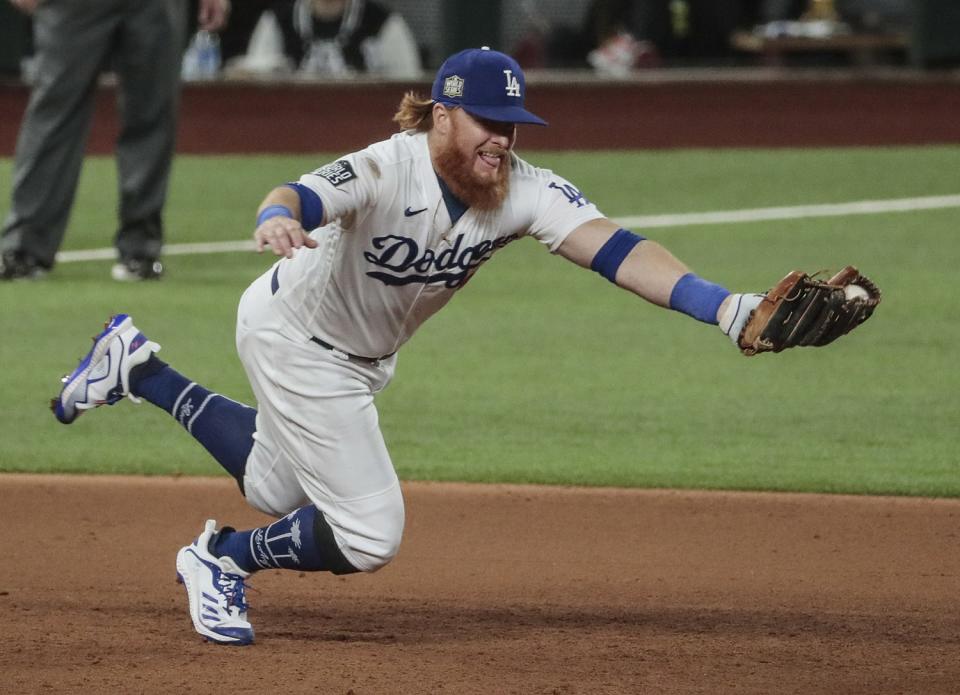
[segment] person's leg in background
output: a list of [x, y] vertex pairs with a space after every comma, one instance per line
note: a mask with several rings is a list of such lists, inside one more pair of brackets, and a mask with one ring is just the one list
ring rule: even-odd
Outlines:
[[246, 0], [242, 2], [233, 2], [228, 23], [220, 32], [220, 42], [221, 56], [224, 67], [229, 66], [231, 60], [243, 56], [247, 53], [250, 39], [263, 13], [274, 4], [274, 0]]
[[93, 110], [98, 75], [111, 49], [114, 31], [118, 23], [118, 1], [87, 3], [48, 0], [39, 4], [34, 15], [37, 67], [36, 80], [17, 141], [10, 208], [0, 244], [2, 255], [1, 278], [35, 277], [52, 268], [65, 233], [83, 161]]
[[163, 269], [159, 261], [163, 242], [163, 213], [174, 151], [179, 100], [180, 70], [186, 31], [187, 13], [185, 0], [128, 0], [114, 65], [120, 82], [118, 94], [121, 128], [117, 143], [117, 158], [119, 197], [119, 226], [115, 239], [119, 260], [111, 272], [115, 280], [133, 280], [158, 278]]

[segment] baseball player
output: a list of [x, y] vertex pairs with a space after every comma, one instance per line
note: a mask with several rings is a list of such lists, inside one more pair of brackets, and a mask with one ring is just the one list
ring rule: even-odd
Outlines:
[[259, 208], [254, 237], [259, 250], [269, 249], [280, 258], [247, 288], [239, 303], [235, 343], [257, 399], [256, 410], [209, 391], [157, 358], [158, 345], [145, 337], [125, 314], [113, 317], [51, 404], [58, 420], [69, 424], [86, 410], [127, 398], [148, 401], [170, 413], [235, 478], [248, 503], [278, 520], [261, 528], [240, 531], [208, 521], [199, 536], [176, 554], [177, 573], [185, 586], [194, 629], [218, 643], [249, 644], [255, 636], [247, 617], [244, 579], [266, 568], [345, 573], [377, 571], [397, 554], [405, 521], [400, 486], [379, 428], [374, 396], [392, 380], [399, 350], [423, 322], [443, 307], [496, 252], [525, 237], [649, 301], [719, 327], [734, 340], [763, 295], [735, 294], [696, 275], [660, 245], [613, 223], [571, 182], [516, 156], [517, 124], [546, 124], [525, 108], [525, 78], [518, 64], [505, 54], [482, 47], [449, 56], [437, 73], [429, 100], [407, 93], [394, 118], [402, 132], [323, 166], [269, 192]]

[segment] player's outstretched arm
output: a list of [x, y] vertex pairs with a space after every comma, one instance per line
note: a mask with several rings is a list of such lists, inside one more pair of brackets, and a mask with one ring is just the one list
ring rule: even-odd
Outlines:
[[257, 223], [254, 235], [257, 251], [262, 252], [268, 245], [276, 255], [291, 258], [295, 249], [303, 247], [315, 248], [317, 243], [304, 229], [301, 222], [302, 216], [300, 196], [294, 188], [284, 184], [270, 191], [258, 209]]
[[853, 266], [847, 266], [828, 280], [817, 280], [800, 271], [793, 271], [767, 293], [735, 294], [694, 274], [668, 251], [658, 244], [617, 226], [607, 219], [597, 219], [581, 225], [568, 236], [557, 250], [561, 255], [604, 276], [610, 281], [654, 303], [689, 315], [703, 322], [717, 325], [744, 354], [749, 356], [764, 352], [779, 352], [790, 347], [827, 345], [860, 325], [872, 315], [881, 298], [880, 288]]
[[725, 334], [737, 336], [750, 313], [756, 306], [763, 295], [746, 295], [732, 294], [724, 288], [698, 277], [684, 264], [660, 244], [623, 229], [608, 219], [602, 218], [583, 224], [568, 236], [558, 250], [559, 254], [583, 267], [596, 271], [612, 282], [657, 305], [685, 313], [705, 323], [718, 324]]
[[[602, 274], [612, 282], [659, 306], [670, 307], [671, 295], [679, 279], [690, 273], [689, 268], [658, 243], [629, 233], [623, 234], [621, 228], [609, 219], [601, 218], [583, 224], [568, 236], [558, 250], [559, 254], [583, 267], [592, 269]], [[618, 246], [618, 233], [622, 238]]]

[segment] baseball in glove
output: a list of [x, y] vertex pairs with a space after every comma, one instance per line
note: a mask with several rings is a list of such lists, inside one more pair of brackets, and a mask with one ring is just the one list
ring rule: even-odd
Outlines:
[[881, 289], [852, 266], [847, 266], [828, 280], [823, 281], [799, 271], [791, 272], [764, 296], [746, 321], [736, 342], [742, 353], [749, 356], [764, 352], [779, 352], [788, 348], [800, 346], [822, 346], [828, 344], [857, 327], [871, 316], [881, 299]]

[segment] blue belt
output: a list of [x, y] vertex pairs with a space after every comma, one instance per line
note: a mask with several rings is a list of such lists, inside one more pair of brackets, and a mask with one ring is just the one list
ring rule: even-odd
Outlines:
[[[338, 348], [312, 335], [309, 340], [325, 349], [345, 355], [350, 359], [363, 363], [375, 366], [381, 361], [393, 356], [395, 352], [379, 357], [375, 358], [357, 355], [345, 351]], [[279, 269], [279, 263], [275, 268], [271, 278], [271, 292], [275, 295], [279, 289], [279, 281], [278, 277]]]

